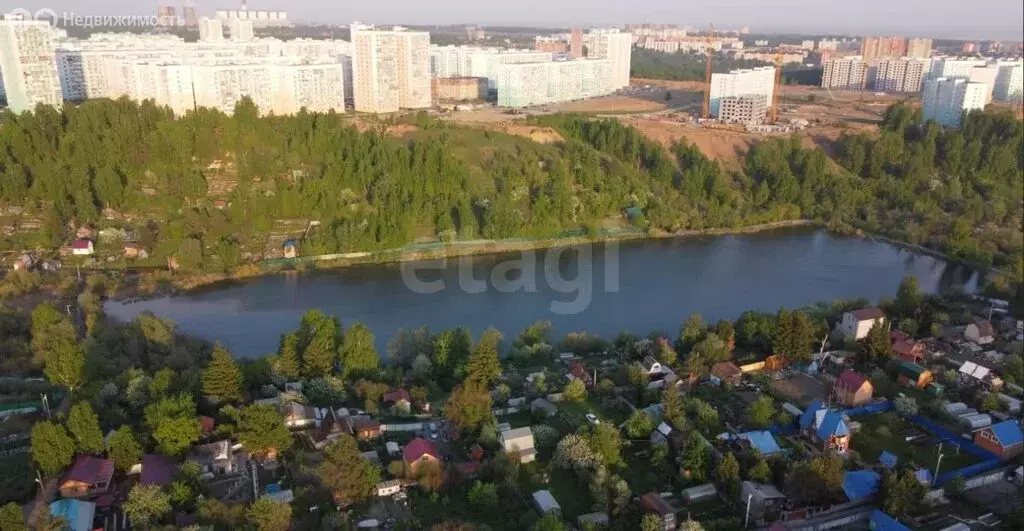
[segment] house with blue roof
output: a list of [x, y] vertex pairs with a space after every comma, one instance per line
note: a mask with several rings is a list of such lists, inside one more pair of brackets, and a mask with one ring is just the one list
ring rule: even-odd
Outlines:
[[845, 472], [842, 487], [845, 494], [850, 501], [854, 502], [869, 498], [878, 491], [881, 477], [878, 473], [868, 470], [858, 470], [856, 471]]
[[64, 523], [61, 529], [72, 531], [91, 531], [94, 527], [93, 523], [95, 515], [96, 503], [70, 498], [63, 498], [50, 504], [50, 513], [53, 517], [62, 519]]
[[1024, 434], [1018, 421], [1010, 419], [987, 427], [975, 433], [974, 441], [977, 445], [994, 454], [1001, 460], [1008, 460], [1024, 452]]
[[778, 443], [770, 431], [753, 431], [739, 434], [738, 438], [749, 443], [752, 448], [756, 448], [763, 456], [771, 455], [783, 452]]
[[909, 528], [882, 511], [875, 509], [869, 517], [869, 528], [873, 531], [910, 531], [910, 528]]
[[839, 453], [847, 453], [849, 446], [851, 433], [841, 413], [827, 408], [820, 400], [815, 400], [808, 407], [801, 416], [799, 421], [801, 432], [823, 451], [833, 450]]
[[879, 462], [887, 468], [890, 469], [894, 469], [898, 461], [897, 456], [886, 450], [881, 453], [879, 457]]

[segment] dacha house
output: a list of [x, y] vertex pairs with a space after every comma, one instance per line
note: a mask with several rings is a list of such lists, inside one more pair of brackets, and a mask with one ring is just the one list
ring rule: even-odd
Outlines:
[[843, 371], [837, 379], [833, 388], [836, 398], [842, 405], [852, 407], [862, 405], [871, 401], [873, 397], [873, 387], [870, 381], [862, 375], [852, 370], [848, 369]]

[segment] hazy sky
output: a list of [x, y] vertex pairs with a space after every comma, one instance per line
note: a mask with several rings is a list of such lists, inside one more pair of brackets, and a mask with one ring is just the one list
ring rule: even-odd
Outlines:
[[[736, 28], [747, 24], [755, 32], [799, 31], [824, 33], [871, 34], [885, 33], [960, 38], [1022, 39], [1024, 31], [1024, 2], [1017, 0], [629, 0], [249, 0], [250, 9], [287, 10], [297, 22], [347, 23], [356, 20], [374, 23], [520, 25], [551, 27], [610, 25], [645, 22], [679, 24], [704, 28], [709, 22], [723, 28]], [[158, 1], [142, 0], [0, 0], [0, 11], [6, 12], [14, 8], [50, 8], [59, 12], [72, 11], [78, 14], [152, 14]], [[216, 9], [236, 9], [241, 3], [221, 0], [193, 0], [200, 14], [211, 14]], [[183, 5], [185, 0], [159, 0], [170, 5]]]

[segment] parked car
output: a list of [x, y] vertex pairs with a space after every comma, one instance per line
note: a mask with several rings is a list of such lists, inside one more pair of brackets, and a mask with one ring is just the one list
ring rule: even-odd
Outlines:
[[592, 413], [587, 413], [585, 416], [588, 422], [589, 422], [593, 425], [598, 425], [600, 424], [600, 420], [597, 416]]

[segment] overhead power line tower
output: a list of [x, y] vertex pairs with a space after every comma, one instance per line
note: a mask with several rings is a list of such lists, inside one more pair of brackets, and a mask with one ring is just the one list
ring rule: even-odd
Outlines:
[[711, 23], [708, 35], [704, 38], [706, 46], [705, 50], [707, 55], [705, 68], [704, 95], [702, 103], [702, 110], [701, 117], [705, 119], [710, 118], [710, 100], [712, 69], [712, 58], [714, 51], [712, 44], [715, 36], [715, 28]]

